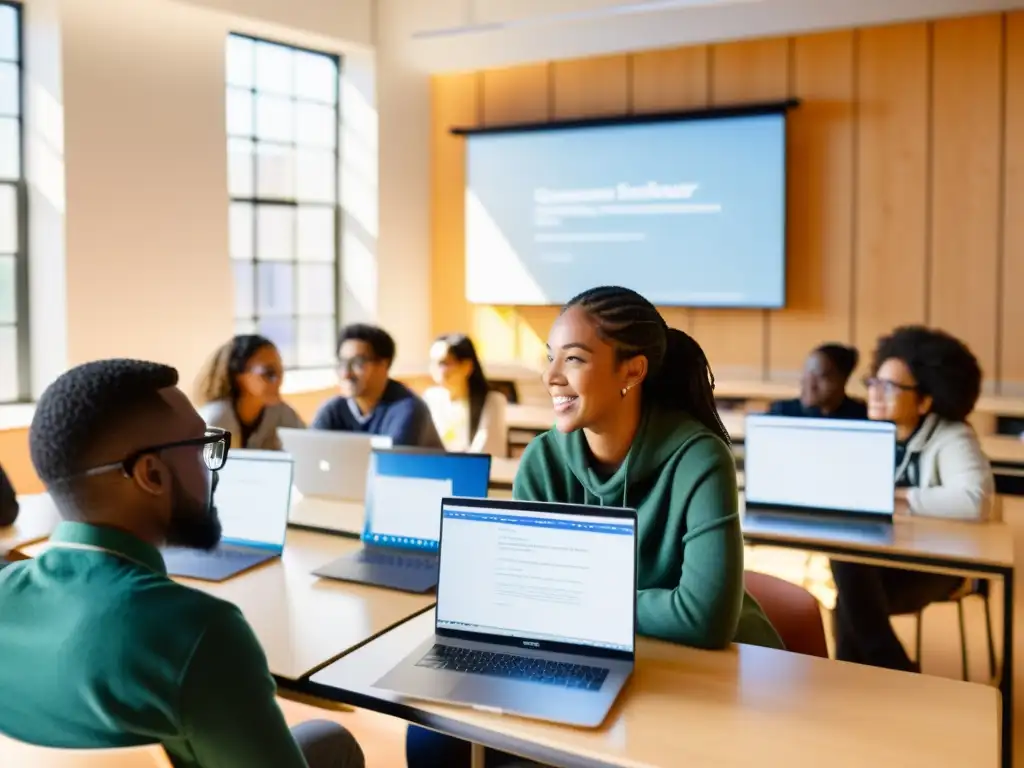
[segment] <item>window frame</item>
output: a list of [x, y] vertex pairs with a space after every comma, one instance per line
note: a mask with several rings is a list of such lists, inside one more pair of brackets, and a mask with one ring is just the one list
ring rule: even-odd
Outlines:
[[[291, 199], [259, 194], [259, 149], [261, 145], [287, 147], [292, 153], [305, 147], [295, 136], [290, 142], [261, 139], [257, 136], [256, 113], [257, 97], [262, 94], [279, 95], [260, 88], [255, 81], [256, 64], [253, 60], [253, 83], [248, 89], [231, 83], [225, 71], [225, 106], [232, 90], [248, 90], [253, 102], [252, 131], [250, 135], [233, 134], [225, 125], [226, 147], [236, 140], [252, 142], [252, 196], [238, 196], [229, 189], [228, 216], [236, 203], [251, 206], [252, 218], [250, 235], [252, 244], [251, 258], [239, 259], [229, 252], [228, 256], [232, 267], [232, 315], [236, 334], [241, 323], [247, 323], [259, 334], [261, 321], [288, 318], [293, 325], [294, 360], [284, 362], [287, 371], [320, 371], [333, 367], [341, 326], [342, 312], [343, 218], [342, 205], [342, 97], [343, 57], [335, 53], [302, 46], [271, 38], [231, 31], [226, 38], [226, 47], [233, 38], [283, 47], [291, 51], [311, 54], [329, 59], [335, 67], [335, 81], [334, 104], [298, 97], [293, 93], [287, 97], [293, 104], [308, 103], [332, 108], [334, 113], [334, 146], [332, 152], [334, 182], [331, 202], [303, 201], [295, 193]], [[300, 280], [300, 267], [307, 264], [330, 265], [333, 273], [332, 290], [333, 302], [331, 347], [323, 362], [303, 365], [300, 357], [299, 330], [303, 318], [325, 321], [328, 315], [303, 312], [299, 304]], [[292, 235], [293, 257], [286, 261], [259, 259], [259, 209], [273, 206], [289, 208], [295, 213]], [[298, 214], [300, 210], [331, 209], [333, 225], [333, 258], [329, 261], [302, 261], [298, 253]], [[259, 266], [266, 264], [289, 264], [292, 268], [292, 313], [279, 315], [265, 315], [260, 312], [260, 291]], [[252, 312], [247, 315], [240, 314], [235, 299], [234, 263], [248, 263], [252, 270]]]

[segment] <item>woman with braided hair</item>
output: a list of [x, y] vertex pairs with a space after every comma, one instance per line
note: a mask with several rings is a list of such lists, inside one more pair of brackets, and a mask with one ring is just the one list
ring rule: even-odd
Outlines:
[[260, 335], [246, 334], [236, 336], [217, 350], [208, 360], [199, 375], [194, 398], [198, 408], [208, 425], [228, 430], [232, 435], [232, 448], [282, 450], [277, 432], [278, 428], [304, 428], [305, 424], [292, 408], [282, 401], [280, 390], [283, 379], [283, 364], [279, 353], [272, 341]]

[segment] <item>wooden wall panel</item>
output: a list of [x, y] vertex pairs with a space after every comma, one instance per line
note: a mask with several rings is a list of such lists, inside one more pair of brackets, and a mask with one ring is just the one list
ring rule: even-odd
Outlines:
[[768, 353], [770, 379], [780, 381], [796, 381], [809, 351], [824, 341], [849, 342], [852, 336], [851, 292], [854, 131], [855, 44], [852, 30], [798, 38], [794, 43], [792, 68], [794, 93], [803, 103], [790, 114], [788, 144], [787, 309], [769, 314]]
[[865, 29], [859, 32], [855, 252], [855, 342], [868, 356], [878, 337], [903, 323], [925, 321], [927, 284], [929, 113], [929, 59], [930, 37], [928, 25], [922, 23]]
[[628, 110], [629, 88], [629, 58], [626, 54], [585, 59], [553, 62], [552, 116], [557, 119], [625, 114]]
[[[710, 50], [706, 45], [693, 47], [652, 51], [634, 55], [632, 60], [631, 111], [637, 113], [705, 108], [710, 101]], [[661, 309], [668, 325], [692, 333], [692, 312], [687, 308], [669, 307]]]
[[481, 73], [481, 119], [484, 125], [494, 125], [539, 122], [547, 121], [549, 114], [549, 81], [551, 74], [551, 64], [541, 63], [487, 71]]
[[[716, 45], [711, 50], [711, 76], [710, 93], [712, 105], [724, 105], [783, 99], [789, 95], [789, 39], [780, 38]], [[692, 332], [705, 351], [716, 375], [724, 379], [761, 380], [766, 370], [766, 312], [759, 310], [696, 309], [692, 313]]]
[[1024, 228], [1024, 12], [1015, 12], [1006, 17], [1006, 50], [1004, 96], [1005, 100], [1005, 114], [1004, 137], [1005, 149], [1003, 191], [1004, 196], [1001, 271], [1000, 330], [999, 367], [1001, 383], [1000, 394], [1024, 396], [1024, 344], [1021, 340], [1024, 329]]
[[[432, 327], [435, 334], [472, 328], [470, 308], [465, 299], [465, 237], [464, 214], [465, 158], [463, 139], [450, 135], [450, 127], [476, 125], [478, 118], [478, 76], [474, 74], [458, 74], [435, 77], [432, 81], [431, 178], [432, 255], [431, 272]], [[395, 277], [381, 275], [381, 280]]]
[[935, 22], [933, 29], [931, 229], [927, 313], [928, 322], [957, 335], [974, 350], [986, 375], [986, 390], [994, 386], [997, 364], [998, 292], [1001, 161], [1002, 75], [1002, 17], [990, 15]]

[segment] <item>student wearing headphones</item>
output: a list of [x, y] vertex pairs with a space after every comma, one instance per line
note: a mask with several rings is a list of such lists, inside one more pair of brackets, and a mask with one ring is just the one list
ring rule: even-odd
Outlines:
[[[918, 326], [901, 327], [879, 341], [868, 381], [868, 414], [871, 419], [892, 422], [896, 428], [895, 486], [899, 508], [906, 514], [985, 522], [996, 516], [993, 473], [972, 427], [966, 422], [981, 392], [982, 373], [976, 358], [964, 343], [944, 332]], [[918, 663], [911, 660], [891, 627], [889, 616], [918, 611], [933, 602], [946, 599], [963, 585], [962, 577], [835, 561], [831, 565], [837, 591], [834, 619], [837, 659], [905, 671], [920, 671]]]
[[[638, 566], [637, 621], [638, 633], [700, 648], [720, 649], [735, 641], [782, 649], [781, 640], [759, 606], [744, 590], [744, 550], [739, 518], [736, 471], [727, 433], [719, 419], [713, 397], [713, 380], [708, 362], [698, 343], [684, 332], [670, 328], [650, 302], [630, 289], [602, 286], [577, 295], [565, 307], [548, 335], [549, 364], [542, 378], [555, 404], [555, 428], [533, 439], [522, 456], [513, 491], [515, 499], [630, 507], [638, 511]], [[411, 727], [407, 744], [409, 766], [468, 764], [468, 746]], [[425, 760], [430, 753], [444, 753], [444, 759]]]
[[208, 360], [199, 375], [194, 399], [207, 425], [228, 430], [232, 436], [232, 447], [263, 450], [281, 450], [281, 443], [277, 433], [278, 428], [303, 428], [305, 424], [295, 411], [282, 400], [280, 390], [283, 379], [283, 362], [274, 343], [262, 335], [237, 335], [218, 349]]
[[768, 413], [781, 416], [850, 419], [867, 419], [867, 407], [863, 401], [849, 397], [846, 393], [846, 386], [859, 361], [859, 354], [856, 348], [835, 343], [828, 343], [815, 348], [807, 358], [802, 376], [800, 398], [773, 402]]

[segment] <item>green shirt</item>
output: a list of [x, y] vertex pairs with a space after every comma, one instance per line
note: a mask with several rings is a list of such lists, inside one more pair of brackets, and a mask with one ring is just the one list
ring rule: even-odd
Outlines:
[[721, 648], [733, 641], [782, 649], [783, 643], [757, 603], [744, 591], [743, 542], [738, 512], [738, 497], [735, 464], [728, 446], [711, 431], [684, 413], [651, 407], [647, 409], [625, 460], [609, 478], [595, 472], [582, 430], [565, 435], [551, 429], [531, 442], [522, 456], [512, 495], [517, 499], [636, 508], [638, 519], [637, 625], [639, 633], [702, 648]]
[[29, 743], [63, 748], [107, 748], [162, 743], [177, 768], [250, 768], [263, 765], [278, 768], [306, 768], [305, 761], [275, 701], [275, 685], [258, 640], [236, 606], [168, 579], [160, 551], [130, 535], [112, 528], [65, 522], [60, 524], [50, 539], [54, 546], [35, 559], [18, 562], [0, 571], [0, 732]]

